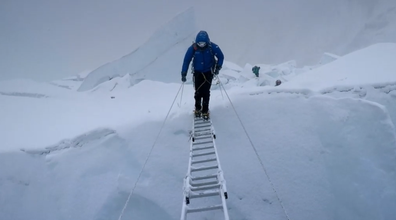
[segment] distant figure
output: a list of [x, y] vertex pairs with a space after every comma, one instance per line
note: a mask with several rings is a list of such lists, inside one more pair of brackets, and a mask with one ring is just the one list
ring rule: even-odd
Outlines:
[[260, 67], [258, 66], [254, 66], [252, 69], [252, 72], [257, 76], [255, 77], [259, 77], [259, 73]]
[[186, 81], [186, 77], [189, 65], [192, 60], [192, 65], [193, 79], [195, 91], [194, 97], [195, 99], [195, 115], [198, 117], [202, 116], [205, 120], [209, 118], [209, 110], [210, 90], [213, 78], [213, 74], [218, 76], [219, 71], [222, 67], [224, 59], [224, 55], [218, 45], [210, 41], [207, 31], [200, 31], [196, 37], [195, 43], [188, 48], [184, 58], [181, 74], [181, 79], [183, 83]]
[[281, 84], [281, 80], [277, 79], [279, 80], [276, 80], [276, 82], [275, 86], [279, 86]]

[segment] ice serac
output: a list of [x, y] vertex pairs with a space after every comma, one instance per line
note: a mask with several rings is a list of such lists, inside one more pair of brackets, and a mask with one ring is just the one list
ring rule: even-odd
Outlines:
[[338, 88], [349, 89], [355, 86], [372, 85], [378, 85], [395, 83], [396, 78], [394, 73], [396, 69], [394, 62], [394, 58], [396, 55], [396, 43], [380, 43], [368, 47], [348, 54], [332, 62], [313, 70], [295, 77], [292, 82], [288, 83], [288, 88], [308, 88], [313, 91], [320, 91], [324, 92], [334, 90], [334, 88]]
[[[122, 77], [127, 74], [131, 74], [131, 85], [135, 81], [142, 79], [146, 79], [157, 80], [167, 82], [176, 82], [180, 81], [179, 73], [186, 48], [190, 45], [196, 30], [194, 8], [190, 8], [176, 16], [170, 21], [159, 29], [142, 45], [134, 51], [127, 55], [119, 59], [101, 66], [90, 73], [85, 79], [77, 91], [86, 91], [91, 89], [102, 83], [117, 77]], [[157, 72], [159, 66], [164, 72]]]
[[321, 58], [319, 62], [319, 65], [324, 65], [338, 59], [339, 58], [341, 57], [339, 56], [334, 54], [328, 53], [324, 53]]

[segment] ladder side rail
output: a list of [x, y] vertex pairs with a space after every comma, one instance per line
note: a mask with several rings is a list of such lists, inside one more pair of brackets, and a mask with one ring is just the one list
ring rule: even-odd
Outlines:
[[220, 197], [221, 197], [223, 209], [223, 213], [224, 213], [225, 220], [229, 220], [228, 210], [226, 202], [225, 193], [226, 193], [222, 187], [220, 189], [221, 193]]
[[226, 187], [226, 183], [225, 179], [223, 175], [223, 171], [221, 167], [220, 161], [217, 150], [217, 147], [214, 139], [212, 140], [213, 142], [215, 154], [217, 160], [218, 170], [219, 170], [218, 173], [218, 179], [220, 184], [221, 184], [225, 194], [226, 193], [227, 193]]
[[212, 123], [211, 124], [211, 130], [213, 138], [214, 139], [216, 139], [216, 134], [215, 129]]
[[[215, 153], [217, 159], [218, 169], [218, 179], [220, 186], [221, 195], [220, 196], [222, 201], [224, 217], [225, 217], [225, 220], [229, 220], [228, 210], [227, 205], [225, 200], [229, 198], [228, 197], [226, 186], [226, 183], [221, 166], [220, 161], [217, 150], [217, 146], [216, 145], [215, 140], [213, 137], [213, 142]], [[213, 130], [214, 132], [214, 127]]]
[[186, 220], [187, 218], [187, 211], [188, 207], [187, 204], [189, 203], [189, 199], [191, 191], [191, 184], [190, 186], [191, 178], [191, 168], [193, 153], [193, 146], [194, 134], [194, 130], [195, 122], [193, 121], [192, 129], [192, 133], [190, 139], [190, 145], [189, 160], [187, 172], [185, 179], [184, 178], [183, 195], [184, 195], [183, 202], [181, 217], [181, 220]]
[[190, 147], [189, 160], [187, 173], [184, 182], [184, 194], [186, 198], [188, 198], [190, 194], [191, 190], [191, 184], [190, 186], [191, 178], [192, 161], [193, 149], [192, 145], [193, 147], [192, 141], [190, 141]]
[[181, 217], [180, 219], [183, 220], [187, 220], [187, 210], [188, 208], [186, 202], [186, 197], [184, 197], [183, 202]]

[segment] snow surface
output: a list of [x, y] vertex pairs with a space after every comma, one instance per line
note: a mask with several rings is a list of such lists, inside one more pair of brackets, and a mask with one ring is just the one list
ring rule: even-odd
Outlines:
[[[396, 66], [390, 64], [396, 53], [396, 44], [377, 44], [341, 57], [323, 66], [297, 68], [293, 60], [279, 65], [247, 64], [242, 67], [227, 61], [218, 78], [225, 90], [214, 80], [211, 95], [211, 114], [217, 137], [216, 142], [229, 196], [227, 202], [230, 219], [274, 220], [289, 219], [293, 220], [320, 219], [345, 219], [352, 220], [393, 219], [396, 214], [396, 113]], [[163, 61], [159, 64], [148, 65], [150, 76], [142, 74], [139, 81], [130, 74], [107, 72], [99, 77], [92, 73], [85, 78], [88, 90], [81, 92], [59, 86], [26, 80], [3, 81], [0, 85], [0, 141], [0, 219], [40, 219], [44, 220], [63, 219], [118, 219], [130, 192], [134, 189], [122, 219], [155, 220], [179, 219], [183, 200], [182, 188], [188, 165], [189, 147], [189, 134], [192, 124], [193, 92], [190, 75], [186, 84], [163, 81], [164, 75], [176, 82], [180, 79], [180, 70], [184, 52], [168, 52], [167, 46], [157, 52]], [[192, 213], [188, 219], [222, 219], [222, 212]], [[149, 42], [140, 49], [147, 52], [147, 60], [151, 60], [156, 48]], [[256, 78], [250, 69], [255, 65], [261, 66], [260, 78]], [[160, 43], [171, 45], [176, 41], [152, 36]], [[187, 49], [191, 42], [179, 41], [180, 48]], [[82, 81], [69, 82], [70, 88], [77, 88]], [[174, 29], [172, 22], [158, 33]], [[102, 77], [111, 77], [119, 75], [105, 82], [96, 81]], [[283, 79], [282, 85], [274, 87], [275, 79]], [[259, 160], [262, 161], [270, 179], [265, 174]], [[173, 56], [161, 56], [165, 51]], [[284, 210], [276, 197], [281, 199]], [[189, 32], [182, 28], [181, 33]]]

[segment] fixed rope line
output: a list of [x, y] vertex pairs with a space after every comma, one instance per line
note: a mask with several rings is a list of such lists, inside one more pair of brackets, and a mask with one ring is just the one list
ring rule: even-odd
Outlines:
[[214, 79], [217, 79], [216, 85], [219, 85], [219, 89], [221, 93], [222, 97], [223, 100], [224, 98], [224, 96], [220, 85], [218, 84], [220, 84], [220, 80], [218, 75], [216, 75], [215, 74]]
[[153, 150], [154, 146], [155, 146], [164, 126], [167, 119], [174, 104], [177, 98], [184, 83], [182, 83], [176, 95], [168, 112], [163, 122], [159, 132], [154, 142], [146, 159], [135, 183], [133, 188], [131, 190], [126, 201], [122, 210], [119, 216], [118, 220], [121, 220], [127, 206], [134, 191], [140, 178], [143, 171]]
[[184, 82], [182, 83], [181, 94], [179, 107], [181, 107], [182, 103], [182, 99], [183, 95], [184, 85], [185, 83]]
[[282, 208], [284, 213], [288, 220], [290, 220], [290, 218], [287, 213], [283, 204], [275, 188], [273, 183], [270, 178], [262, 160], [261, 159], [256, 148], [253, 143], [249, 135], [237, 112], [232, 102], [221, 81], [218, 79], [220, 83], [221, 88], [219, 89], [223, 88], [224, 91], [240, 123], [245, 133], [248, 138], [251, 145], [266, 175], [266, 176], [270, 183], [272, 188], [275, 193], [278, 200]]

